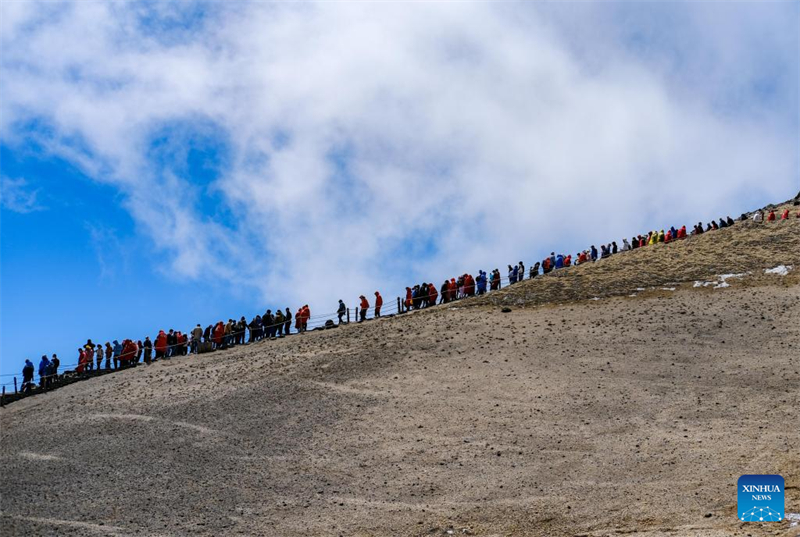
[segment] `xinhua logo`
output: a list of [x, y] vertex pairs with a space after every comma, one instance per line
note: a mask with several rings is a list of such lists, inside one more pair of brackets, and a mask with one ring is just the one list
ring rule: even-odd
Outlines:
[[738, 481], [738, 516], [741, 521], [756, 522], [781, 521], [784, 516], [784, 479], [779, 475], [742, 475]]

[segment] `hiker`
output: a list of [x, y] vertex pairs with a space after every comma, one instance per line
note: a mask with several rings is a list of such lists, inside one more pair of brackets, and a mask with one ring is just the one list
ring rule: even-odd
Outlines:
[[213, 341], [216, 349], [223, 348], [225, 331], [225, 327], [222, 321], [218, 321], [213, 330]]
[[435, 285], [432, 283], [428, 285], [429, 303], [430, 306], [436, 306], [439, 295]]
[[752, 218], [753, 222], [760, 223], [762, 223], [764, 219], [763, 211], [759, 209], [754, 213]]
[[555, 269], [560, 269], [564, 268], [564, 258], [563, 254], [558, 254], [556, 257], [555, 265]]
[[258, 324], [260, 322], [260, 318], [257, 314], [257, 316], [253, 318], [249, 324], [250, 335], [249, 336], [249, 342], [252, 343], [257, 340], [257, 336]]
[[[379, 292], [375, 290], [375, 304], [374, 317], [377, 318], [381, 316], [381, 308], [383, 304], [383, 299]], [[433, 304], [435, 304], [435, 300], [434, 298]], [[430, 294], [428, 298], [430, 300]], [[435, 294], [435, 289], [433, 291]]]
[[720, 217], [718, 226], [721, 230], [721, 228], [725, 228], [728, 227], [728, 226], [725, 220], [721, 218]]
[[361, 322], [365, 321], [368, 308], [369, 308], [369, 304], [367, 300], [364, 295], [360, 295], [360, 322]]
[[265, 337], [272, 338], [275, 330], [275, 323], [274, 316], [269, 308], [262, 317], [262, 321], [265, 329]]
[[[212, 337], [213, 326], [212, 325], [208, 325], [205, 329], [203, 333], [203, 342], [206, 343], [211, 343]], [[252, 334], [251, 332], [251, 336], [252, 338]]]
[[244, 344], [247, 328], [247, 322], [245, 317], [241, 316], [239, 321], [236, 323], [235, 332], [235, 341], [237, 345]]
[[104, 353], [103, 352], [103, 348], [101, 344], [97, 344], [95, 351], [96, 369], [96, 370], [100, 371], [102, 362]]
[[[55, 352], [52, 356], [50, 361], [52, 370], [52, 374], [55, 379], [58, 375], [58, 369], [60, 365], [60, 361]], [[90, 358], [89, 363], [90, 369], [92, 364], [92, 360]]]
[[283, 312], [277, 308], [274, 321], [276, 326], [276, 337], [284, 337], [283, 334], [284, 323], [285, 321]]
[[630, 250], [631, 248], [627, 238], [623, 238], [623, 242], [622, 251], [625, 252]]
[[531, 266], [530, 272], [530, 276], [528, 276], [532, 279], [539, 275], [540, 262], [536, 262], [532, 268]]
[[513, 269], [511, 265], [508, 265], [508, 275], [509, 283], [511, 284], [516, 283], [517, 277], [517, 267], [513, 267]]
[[34, 367], [33, 363], [29, 359], [25, 359], [25, 364], [22, 370], [22, 378], [21, 393], [30, 393], [33, 385]]
[[551, 264], [550, 259], [551, 258], [547, 257], [542, 261], [542, 265], [543, 273], [545, 275], [549, 273], [551, 269]]
[[522, 281], [524, 278], [525, 273], [525, 269], [524, 265], [522, 261], [520, 261], [518, 265], [518, 281]]
[[89, 339], [86, 345], [84, 345], [84, 351], [86, 355], [87, 360], [86, 361], [86, 368], [88, 371], [92, 371], [94, 366], [94, 358], [95, 348], [93, 343]]
[[40, 379], [40, 388], [44, 389], [49, 381], [48, 377], [49, 371], [48, 371], [50, 363], [46, 355], [43, 355], [40, 361], [39, 367], [38, 371]]
[[155, 352], [156, 350], [155, 359], [157, 360], [161, 358], [165, 358], [167, 349], [167, 337], [166, 333], [162, 330], [160, 330], [156, 338], [155, 343]]
[[143, 343], [140, 339], [136, 342], [137, 346], [137, 352], [136, 361], [137, 365], [142, 359], [142, 357], [144, 350]]
[[593, 245], [592, 244], [590, 251], [590, 258], [592, 262], [597, 261], [598, 257], [598, 253], [597, 248]]
[[290, 333], [291, 323], [292, 319], [292, 315], [289, 308], [285, 308], [284, 323], [284, 332], [287, 337]]
[[105, 369], [110, 371], [111, 367], [111, 359], [114, 353], [113, 349], [110, 343], [106, 341], [105, 348]]
[[564, 259], [564, 267], [566, 268], [571, 266], [572, 262], [572, 258], [571, 254], [568, 254]]
[[730, 216], [727, 216], [726, 221], [728, 227], [733, 226], [735, 222], [734, 221]]
[[486, 293], [487, 285], [487, 277], [485, 272], [479, 269], [479, 273], [477, 279], [476, 277], [477, 292], [478, 296]]
[[781, 216], [781, 220], [788, 220], [789, 218], [789, 209], [787, 208], [782, 212]]
[[153, 345], [148, 335], [143, 343], [144, 353], [144, 362], [149, 365], [152, 360], [152, 355]]
[[678, 239], [685, 239], [687, 235], [686, 228], [686, 227], [687, 226], [683, 225], [678, 232]]
[[122, 352], [123, 348], [121, 344], [117, 340], [113, 340], [113, 359], [114, 369], [119, 369], [119, 364], [120, 356]]
[[78, 364], [75, 371], [79, 374], [81, 374], [84, 372], [86, 365], [86, 360], [87, 358], [85, 348], [79, 346], [78, 351], [79, 351]]
[[192, 338], [191, 341], [191, 352], [195, 354], [199, 353], [199, 345], [201, 341], [203, 334], [203, 330], [200, 324], [198, 323], [191, 333]]

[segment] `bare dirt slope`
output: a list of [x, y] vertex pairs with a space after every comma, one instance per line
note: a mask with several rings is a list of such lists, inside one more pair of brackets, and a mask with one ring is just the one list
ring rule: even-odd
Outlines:
[[[605, 535], [800, 535], [800, 525], [740, 523], [736, 517], [736, 479], [746, 473], [781, 473], [787, 481], [787, 511], [800, 514], [800, 220], [755, 228], [746, 224], [674, 245], [653, 247], [515, 286], [493, 296], [397, 317], [123, 371], [16, 402], [2, 410], [2, 535], [229, 535], [306, 536], [325, 535]], [[727, 281], [730, 287], [694, 287], [694, 280], [719, 282], [716, 274], [752, 272]], [[787, 276], [763, 273], [778, 264], [795, 265]]]

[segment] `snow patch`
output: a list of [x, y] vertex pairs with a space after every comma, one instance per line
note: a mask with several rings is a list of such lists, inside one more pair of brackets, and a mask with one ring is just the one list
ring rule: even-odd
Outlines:
[[785, 515], [785, 519], [789, 521], [791, 521], [790, 526], [790, 527], [794, 527], [800, 524], [800, 514], [796, 513], [786, 513]]
[[674, 291], [677, 289], [674, 287], [662, 287], [661, 290], [670, 291]]
[[717, 275], [717, 281], [695, 281], [693, 286], [694, 288], [711, 286], [715, 289], [730, 287], [730, 285], [726, 280], [733, 278], [740, 278], [746, 276], [749, 272], [745, 273]]
[[789, 266], [783, 265], [779, 265], [773, 268], [765, 270], [765, 274], [773, 274], [781, 276], [786, 276], [793, 268], [790, 264]]

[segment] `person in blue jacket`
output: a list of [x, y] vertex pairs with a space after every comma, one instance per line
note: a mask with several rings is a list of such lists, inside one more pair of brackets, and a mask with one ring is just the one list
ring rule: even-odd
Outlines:
[[486, 293], [487, 281], [486, 273], [479, 269], [479, 273], [476, 279], [477, 289], [477, 293], [480, 295]]
[[564, 257], [561, 253], [556, 256], [555, 267], [556, 269], [560, 269], [564, 267]]
[[598, 252], [595, 246], [593, 244], [591, 247], [591, 257], [592, 261], [596, 261], [598, 257]]
[[511, 284], [516, 283], [517, 275], [517, 266], [513, 267], [510, 265], [508, 265], [508, 272], [509, 284]]
[[44, 388], [46, 384], [47, 384], [50, 366], [50, 362], [46, 355], [43, 355], [40, 362], [38, 370], [40, 378], [40, 387]]
[[117, 340], [113, 340], [113, 357], [114, 369], [119, 369], [119, 358], [122, 352], [123, 348], [121, 344]]

